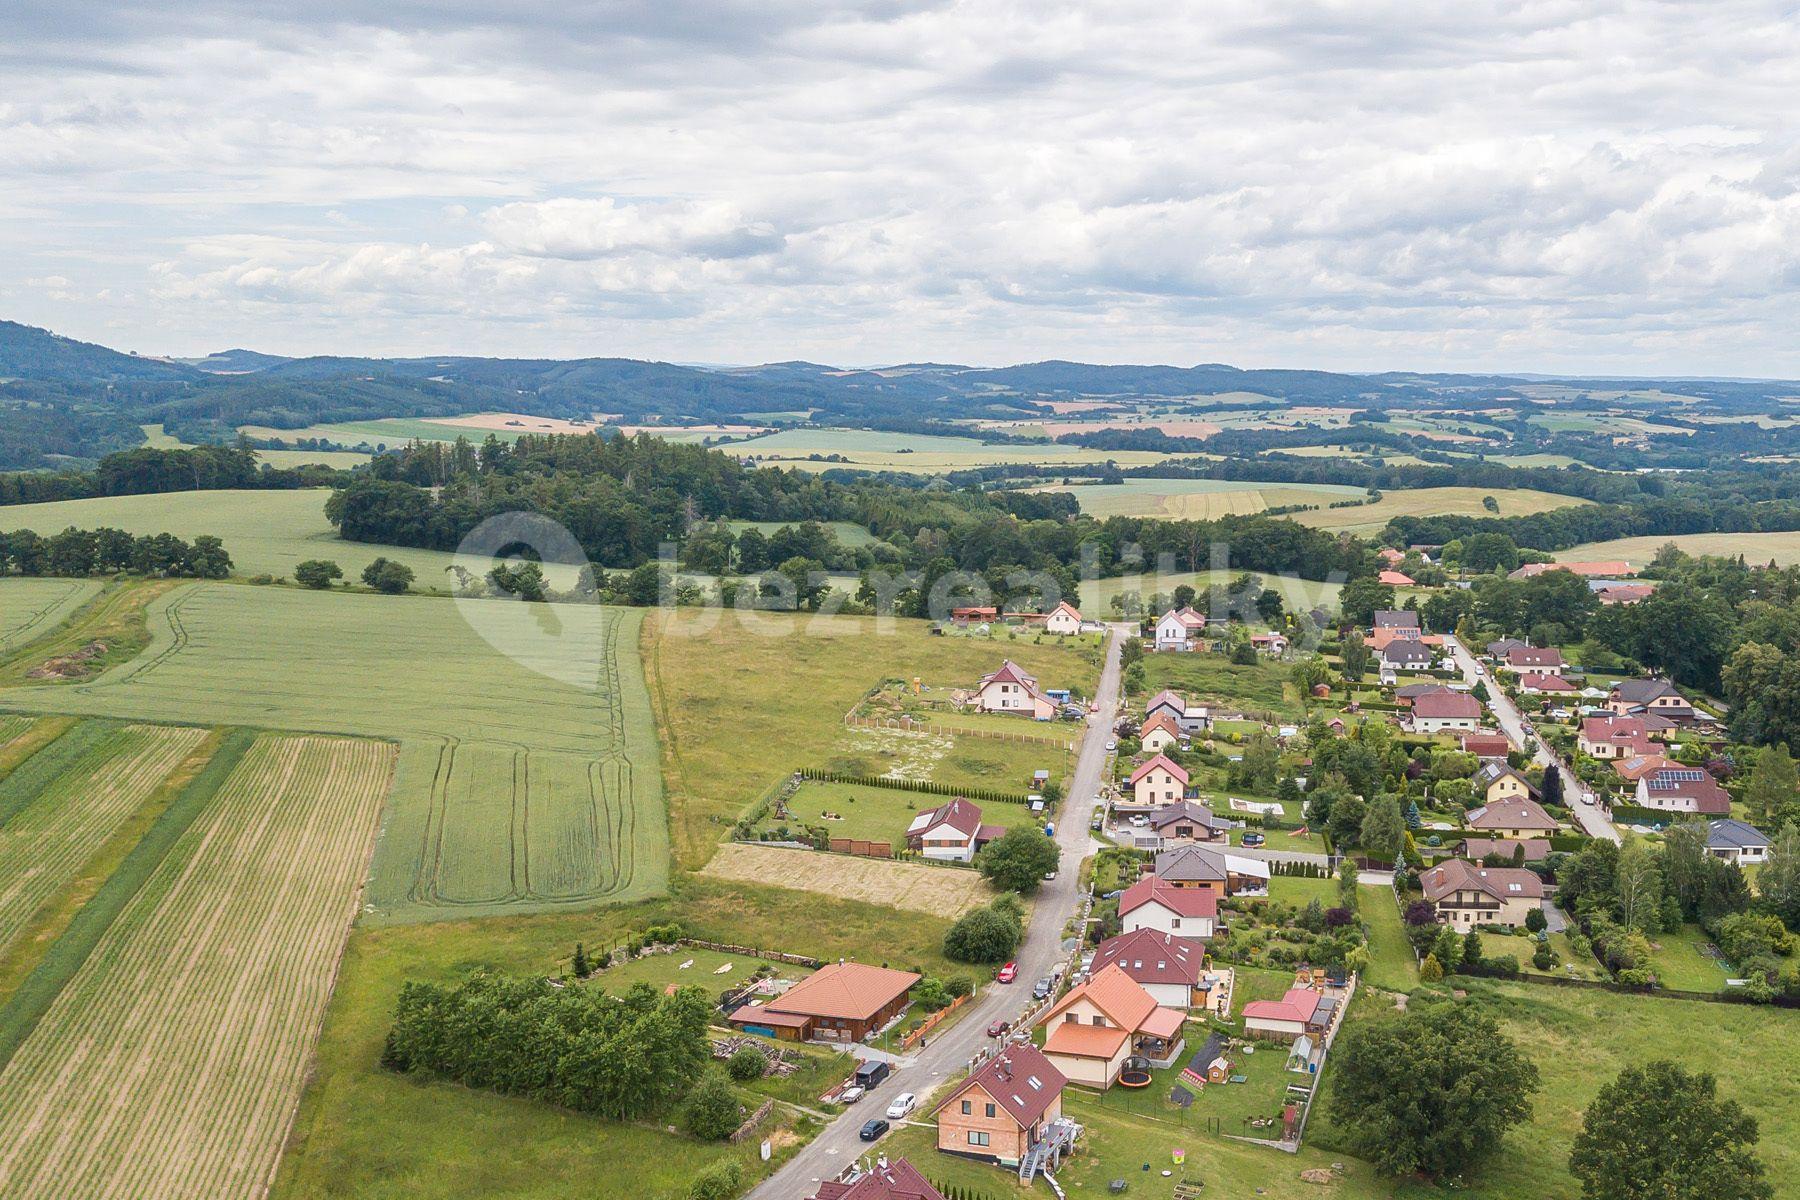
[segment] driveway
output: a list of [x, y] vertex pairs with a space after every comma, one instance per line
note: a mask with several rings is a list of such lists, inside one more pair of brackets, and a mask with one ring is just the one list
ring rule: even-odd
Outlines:
[[1525, 730], [1523, 716], [1479, 661], [1452, 635], [1446, 635], [1444, 640], [1468, 683], [1485, 683], [1489, 695], [1488, 706], [1501, 730], [1516, 747], [1527, 752], [1535, 763], [1553, 767], [1562, 774], [1564, 796], [1572, 800], [1569, 807], [1582, 827], [1591, 837], [1602, 838], [1618, 843], [1622, 841], [1621, 835], [1598, 805], [1582, 804], [1577, 798], [1587, 792], [1586, 788], [1537, 735]]
[[1071, 782], [1055, 820], [1062, 861], [1056, 878], [1043, 884], [1034, 901], [1025, 941], [1016, 955], [1018, 980], [1009, 986], [990, 982], [963, 1018], [910, 1054], [910, 1061], [824, 1129], [819, 1136], [777, 1172], [748, 1194], [751, 1200], [796, 1200], [813, 1194], [819, 1182], [834, 1178], [860, 1156], [878, 1151], [881, 1143], [861, 1143], [858, 1130], [868, 1118], [883, 1116], [894, 1096], [908, 1090], [921, 1098], [915, 1119], [923, 1120], [930, 1110], [929, 1096], [941, 1085], [961, 1076], [978, 1052], [992, 1044], [985, 1031], [994, 1020], [1016, 1020], [1029, 1005], [1032, 984], [1062, 964], [1064, 927], [1079, 909], [1084, 893], [1078, 884], [1080, 863], [1090, 850], [1089, 817], [1097, 794], [1119, 704], [1121, 627], [1114, 626], [1109, 637], [1094, 712], [1090, 715]]

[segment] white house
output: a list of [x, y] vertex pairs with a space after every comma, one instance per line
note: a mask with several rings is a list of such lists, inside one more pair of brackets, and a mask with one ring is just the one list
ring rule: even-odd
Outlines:
[[1771, 843], [1769, 838], [1747, 823], [1729, 818], [1708, 821], [1707, 852], [1713, 856], [1741, 866], [1766, 862]]
[[1674, 812], [1717, 816], [1729, 814], [1731, 797], [1704, 768], [1669, 762], [1643, 775], [1637, 781], [1635, 800], [1638, 806]]
[[973, 695], [973, 702], [980, 711], [1023, 715], [1045, 720], [1053, 718], [1058, 706], [1038, 688], [1038, 680], [1009, 660], [1005, 660], [998, 670], [983, 677]]
[[1096, 974], [1115, 964], [1164, 1008], [1185, 1009], [1205, 1004], [1207, 992], [1204, 986], [1205, 947], [1201, 942], [1146, 928], [1109, 938], [1097, 947], [1090, 973]]
[[1147, 929], [1177, 937], [1205, 939], [1213, 936], [1218, 912], [1218, 897], [1211, 889], [1176, 887], [1151, 875], [1143, 877], [1122, 894], [1119, 901], [1119, 914], [1123, 931], [1129, 933]]
[[982, 809], [970, 800], [958, 797], [941, 806], [917, 813], [906, 831], [907, 846], [925, 858], [941, 861], [970, 862], [981, 847], [1005, 831], [1000, 827], [982, 824]]
[[1159, 651], [1169, 650], [1178, 651], [1192, 650], [1194, 641], [1205, 633], [1208, 618], [1189, 607], [1168, 610], [1158, 621], [1155, 627], [1155, 648]]
[[1482, 704], [1472, 696], [1460, 693], [1447, 692], [1422, 695], [1414, 700], [1411, 712], [1411, 725], [1414, 733], [1429, 734], [1444, 732], [1473, 732], [1477, 730], [1482, 713]]
[[1511, 648], [1505, 657], [1505, 665], [1510, 669], [1521, 674], [1560, 675], [1565, 671], [1565, 664], [1561, 651], [1554, 647], [1542, 648], [1524, 646]]
[[1044, 625], [1047, 632], [1062, 635], [1073, 635], [1082, 631], [1082, 620], [1080, 612], [1067, 602], [1063, 600], [1046, 617]]
[[1159, 754], [1172, 745], [1178, 745], [1183, 735], [1176, 718], [1170, 715], [1167, 709], [1160, 709], [1139, 730], [1140, 745], [1146, 750]]

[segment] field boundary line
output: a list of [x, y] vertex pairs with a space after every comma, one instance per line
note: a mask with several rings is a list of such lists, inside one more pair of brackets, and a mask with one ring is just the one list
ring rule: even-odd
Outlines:
[[216, 753], [160, 815], [118, 867], [71, 920], [35, 968], [0, 1009], [0, 1071], [7, 1064], [69, 981], [84, 963], [116, 917], [126, 907], [209, 802], [254, 741], [257, 734], [242, 728], [231, 730], [221, 742]]

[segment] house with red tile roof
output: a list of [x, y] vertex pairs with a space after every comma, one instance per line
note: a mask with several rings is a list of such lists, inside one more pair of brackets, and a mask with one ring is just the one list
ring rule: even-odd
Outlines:
[[1602, 578], [1625, 577], [1635, 575], [1635, 569], [1627, 562], [1619, 560], [1593, 562], [1561, 562], [1525, 564], [1509, 574], [1508, 578], [1514, 580], [1529, 579], [1553, 570], [1565, 570], [1585, 578]]
[[951, 1089], [934, 1111], [938, 1125], [938, 1149], [942, 1152], [1015, 1168], [1062, 1115], [1062, 1095], [1068, 1079], [1056, 1065], [1031, 1043], [1011, 1043]]
[[1657, 753], [1658, 746], [1650, 736], [1645, 720], [1641, 717], [1614, 715], [1585, 716], [1580, 723], [1577, 742], [1578, 749], [1592, 758], [1609, 761]]
[[1182, 1051], [1184, 1011], [1161, 1007], [1145, 989], [1130, 978], [1116, 963], [1098, 971], [1062, 997], [1040, 1020], [1045, 1033], [1043, 1053], [1071, 1082], [1104, 1090], [1112, 1087], [1129, 1058], [1141, 1057], [1157, 1068], [1172, 1064]]
[[1483, 712], [1481, 702], [1466, 693], [1449, 692], [1423, 695], [1414, 700], [1409, 721], [1414, 732], [1427, 734], [1442, 732], [1474, 732], [1478, 726]]
[[1175, 717], [1171, 716], [1167, 708], [1160, 708], [1139, 729], [1139, 742], [1144, 749], [1159, 754], [1172, 745], [1179, 745], [1183, 734]]
[[887, 1159], [884, 1154], [870, 1170], [858, 1171], [850, 1181], [834, 1180], [820, 1182], [810, 1200], [946, 1200], [906, 1158]]
[[1158, 807], [1177, 802], [1185, 797], [1190, 773], [1164, 755], [1159, 753], [1136, 768], [1127, 779], [1134, 802], [1140, 808]]
[[1316, 1036], [1323, 1033], [1330, 1025], [1337, 1002], [1322, 991], [1304, 987], [1295, 987], [1289, 989], [1279, 1001], [1249, 1001], [1242, 1009], [1245, 1036], [1267, 1040], [1291, 1042], [1302, 1036]]
[[1517, 684], [1520, 694], [1562, 696], [1573, 695], [1579, 691], [1575, 684], [1559, 675], [1527, 673], [1519, 675]]
[[1058, 706], [1039, 689], [1037, 679], [1009, 660], [1005, 660], [999, 669], [983, 678], [972, 694], [972, 701], [980, 711], [1023, 715], [1042, 720], [1053, 718]]
[[1219, 895], [1211, 888], [1177, 887], [1151, 874], [1141, 877], [1120, 895], [1118, 910], [1122, 929], [1127, 933], [1147, 929], [1179, 937], [1205, 939], [1213, 936], [1217, 920]]
[[1433, 904], [1438, 921], [1465, 931], [1483, 924], [1498, 924], [1516, 928], [1525, 924], [1528, 912], [1541, 906], [1545, 893], [1543, 880], [1534, 872], [1520, 868], [1486, 868], [1462, 859], [1448, 859], [1421, 874], [1420, 880], [1425, 899]]
[[1206, 616], [1189, 607], [1170, 610], [1157, 620], [1154, 631], [1154, 646], [1157, 651], [1186, 651], [1194, 649], [1196, 643], [1204, 634], [1208, 624]]
[[1491, 733], [1466, 733], [1461, 736], [1460, 747], [1464, 752], [1476, 755], [1478, 759], [1505, 761], [1512, 749], [1511, 741], [1503, 734]]
[[1416, 586], [1415, 580], [1399, 570], [1388, 569], [1378, 572], [1378, 583], [1389, 586]]
[[909, 1003], [910, 990], [922, 977], [916, 973], [851, 962], [836, 962], [823, 967], [788, 990], [762, 1004], [742, 1006], [730, 1015], [729, 1022], [740, 1028], [785, 1040], [800, 1041], [857, 1042], [885, 1027], [904, 1012]]
[[1540, 647], [1524, 646], [1510, 649], [1504, 658], [1504, 665], [1509, 669], [1520, 674], [1559, 675], [1565, 670], [1566, 664], [1560, 650], [1554, 647]]
[[1728, 816], [1730, 811], [1730, 796], [1705, 768], [1681, 763], [1667, 763], [1639, 777], [1637, 781], [1636, 802], [1641, 807], [1659, 809], [1677, 813], [1691, 813], [1714, 817]]
[[1081, 631], [1082, 619], [1079, 610], [1066, 601], [1062, 601], [1043, 619], [1046, 632], [1061, 635], [1077, 634]]
[[925, 858], [941, 861], [970, 862], [983, 845], [1004, 833], [1003, 827], [982, 824], [982, 808], [970, 800], [958, 797], [943, 805], [917, 813], [906, 830], [907, 847]]
[[1095, 973], [1115, 964], [1143, 988], [1162, 1006], [1172, 1008], [1192, 1008], [1206, 1004], [1206, 950], [1203, 942], [1150, 928], [1139, 928], [1105, 940], [1098, 946], [1091, 970]]

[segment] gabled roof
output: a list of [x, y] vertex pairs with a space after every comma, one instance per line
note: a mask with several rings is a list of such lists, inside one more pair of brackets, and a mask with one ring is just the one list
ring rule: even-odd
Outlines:
[[1210, 829], [1223, 829], [1229, 827], [1229, 822], [1213, 813], [1210, 809], [1183, 799], [1161, 809], [1151, 817], [1150, 824], [1153, 829], [1160, 829], [1184, 820], [1204, 825]]
[[1065, 600], [1060, 602], [1051, 611], [1048, 615], [1053, 616], [1060, 612], [1065, 612], [1080, 622], [1081, 616], [1080, 611], [1067, 601]]
[[1326, 999], [1323, 994], [1312, 989], [1295, 987], [1289, 989], [1279, 1001], [1250, 1001], [1243, 1006], [1242, 1013], [1244, 1018], [1310, 1023], [1318, 1012], [1322, 1001]]
[[1093, 974], [1088, 980], [1072, 989], [1041, 1018], [1041, 1022], [1054, 1030], [1062, 1024], [1059, 1019], [1070, 1007], [1084, 999], [1091, 1003], [1124, 1032], [1136, 1031], [1158, 1006], [1153, 997], [1116, 965], [1110, 965]]
[[771, 1011], [840, 1019], [867, 1020], [918, 982], [922, 976], [915, 973], [851, 962], [829, 963], [763, 1007]]
[[1591, 715], [1583, 718], [1580, 725], [1580, 735], [1591, 742], [1622, 741], [1648, 733], [1644, 720], [1640, 717], [1612, 714], [1614, 715]]
[[1153, 875], [1142, 877], [1120, 896], [1118, 912], [1121, 918], [1143, 906], [1154, 903], [1181, 917], [1188, 918], [1215, 918], [1217, 914], [1217, 898], [1210, 889], [1176, 887]]
[[1490, 761], [1482, 764], [1474, 776], [1475, 785], [1484, 792], [1498, 782], [1507, 778], [1516, 779], [1525, 787], [1528, 795], [1536, 796], [1538, 791], [1523, 774], [1503, 761]]
[[1153, 731], [1161, 730], [1178, 739], [1182, 736], [1182, 732], [1174, 716], [1165, 708], [1156, 712], [1139, 730], [1139, 740], [1141, 741]]
[[936, 1189], [905, 1158], [896, 1158], [859, 1176], [855, 1182], [826, 1181], [820, 1182], [812, 1200], [944, 1200], [943, 1195]]
[[1711, 774], [1702, 768], [1679, 763], [1673, 763], [1656, 769], [1640, 779], [1647, 792], [1654, 796], [1687, 799], [1695, 802], [1695, 811], [1704, 814], [1724, 814], [1730, 812], [1730, 797]]
[[984, 688], [991, 683], [1015, 683], [1028, 690], [1035, 690], [1037, 683], [1036, 677], [1029, 674], [1010, 660], [1003, 660], [1001, 667], [994, 672], [983, 677], [978, 687]]
[[958, 797], [939, 807], [918, 813], [908, 827], [907, 835], [920, 837], [942, 828], [948, 828], [966, 837], [975, 834], [981, 826], [982, 811], [980, 807], [967, 799]]
[[1204, 629], [1207, 625], [1207, 617], [1190, 607], [1183, 607], [1176, 609], [1169, 609], [1158, 621], [1158, 626], [1173, 618], [1186, 628], [1191, 629]]
[[1168, 772], [1179, 782], [1184, 785], [1188, 782], [1189, 776], [1187, 771], [1168, 757], [1159, 753], [1135, 769], [1129, 777], [1128, 783], [1133, 785], [1154, 769], [1160, 767]]
[[1153, 866], [1153, 877], [1167, 882], [1191, 882], [1224, 881], [1228, 879], [1229, 868], [1225, 857], [1217, 852], [1198, 846], [1183, 846], [1157, 854]]
[[1730, 818], [1710, 820], [1707, 824], [1707, 847], [1718, 849], [1765, 848], [1771, 845], [1770, 839], [1748, 823]]
[[1177, 693], [1171, 690], [1165, 689], [1153, 696], [1146, 706], [1146, 715], [1152, 714], [1160, 707], [1170, 707], [1177, 713], [1185, 712], [1186, 706], [1185, 699]]
[[1529, 798], [1519, 797], [1507, 797], [1470, 810], [1467, 815], [1467, 825], [1471, 830], [1494, 830], [1519, 829], [1553, 832], [1558, 828], [1557, 823], [1542, 806]]
[[1413, 700], [1413, 716], [1431, 719], [1462, 719], [1479, 720], [1482, 710], [1481, 703], [1469, 694], [1451, 692], [1426, 694]]
[[1632, 704], [1646, 704], [1663, 697], [1679, 697], [1679, 693], [1671, 682], [1661, 679], [1628, 679], [1615, 682], [1611, 689], [1612, 696], [1619, 701]]
[[1527, 647], [1529, 643], [1513, 638], [1503, 638], [1487, 644], [1487, 651], [1490, 656], [1496, 658], [1504, 658], [1514, 649]]
[[1378, 582], [1383, 585], [1394, 586], [1412, 586], [1416, 583], [1411, 577], [1398, 570], [1383, 570], [1378, 573]]
[[1465, 839], [1461, 849], [1462, 856], [1472, 861], [1480, 861], [1490, 854], [1500, 854], [1510, 859], [1518, 847], [1524, 847], [1524, 862], [1537, 862], [1547, 860], [1550, 848], [1550, 840], [1541, 838], [1518, 839], [1472, 837]]
[[1519, 686], [1521, 690], [1535, 690], [1541, 692], [1550, 692], [1573, 693], [1579, 690], [1576, 685], [1559, 675], [1530, 673], [1519, 675]]
[[1206, 954], [1204, 946], [1199, 940], [1185, 938], [1146, 928], [1116, 936], [1101, 943], [1096, 952], [1093, 969], [1097, 971], [1116, 964], [1139, 984], [1184, 984], [1197, 987], [1203, 975]]
[[1066, 1076], [1035, 1046], [1029, 1043], [1013, 1043], [953, 1089], [932, 1112], [938, 1113], [973, 1089], [984, 1091], [1019, 1128], [1028, 1128], [1038, 1121], [1061, 1093], [1067, 1082]]
[[1373, 615], [1374, 628], [1409, 628], [1416, 629], [1420, 627], [1418, 612], [1411, 610], [1376, 610]]
[[1515, 669], [1552, 666], [1559, 667], [1564, 666], [1564, 660], [1560, 650], [1554, 647], [1536, 647], [1524, 646], [1511, 648], [1506, 655], [1507, 664]]
[[1624, 779], [1634, 782], [1654, 772], [1670, 765], [1673, 761], [1659, 753], [1634, 754], [1613, 762], [1613, 770]]
[[1429, 663], [1433, 657], [1432, 650], [1418, 639], [1408, 638], [1396, 638], [1387, 642], [1381, 649], [1381, 660], [1387, 663]]
[[1460, 744], [1463, 751], [1475, 754], [1479, 758], [1505, 758], [1510, 752], [1512, 748], [1509, 738], [1501, 734], [1479, 733], [1464, 733], [1461, 738]]
[[1533, 872], [1520, 868], [1484, 868], [1462, 859], [1448, 859], [1421, 875], [1421, 885], [1425, 898], [1434, 903], [1459, 890], [1477, 890], [1500, 900], [1515, 899], [1540, 899], [1545, 895], [1543, 881]]

